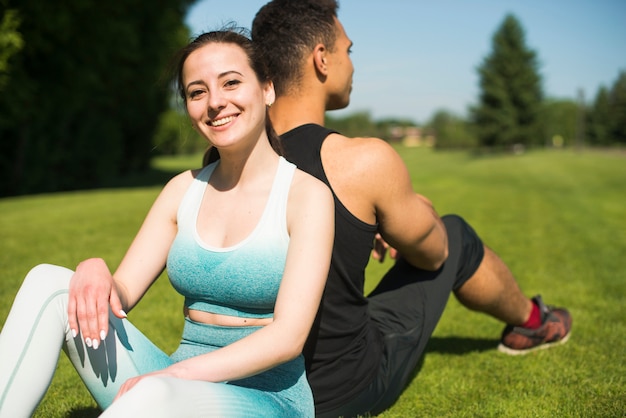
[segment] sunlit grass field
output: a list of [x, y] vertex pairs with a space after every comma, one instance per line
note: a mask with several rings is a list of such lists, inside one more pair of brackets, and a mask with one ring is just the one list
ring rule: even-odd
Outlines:
[[[510, 357], [495, 350], [503, 324], [482, 315], [465, 310], [452, 297], [413, 381], [394, 407], [380, 416], [391, 417], [623, 417], [626, 407], [626, 154], [617, 152], [561, 150], [531, 151], [521, 155], [475, 155], [464, 152], [437, 152], [427, 149], [398, 147], [410, 170], [416, 191], [430, 197], [440, 214], [456, 213], [465, 217], [485, 240], [508, 264], [527, 295], [541, 294], [547, 303], [569, 307], [574, 319], [572, 338], [565, 345], [519, 357]], [[44, 262], [73, 267], [82, 259], [94, 256], [104, 257], [112, 269], [118, 264], [165, 179], [177, 172], [198, 165], [200, 156], [157, 159], [154, 164], [159, 185], [147, 186], [0, 199], [0, 264], [3, 276], [0, 282], [0, 324], [3, 324], [21, 280], [32, 266]], [[181, 298], [172, 290], [164, 274], [130, 315], [131, 320], [168, 353], [176, 348], [182, 327]], [[48, 392], [35, 417], [93, 417], [100, 413], [68, 361], [61, 355], [59, 367]], [[368, 268], [368, 289], [372, 288], [388, 262], [381, 266], [373, 261]]]

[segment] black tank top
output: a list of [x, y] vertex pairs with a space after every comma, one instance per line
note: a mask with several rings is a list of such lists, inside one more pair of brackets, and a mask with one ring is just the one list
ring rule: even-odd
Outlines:
[[[363, 222], [350, 213], [333, 192], [335, 207], [335, 239], [329, 275], [319, 312], [304, 350], [308, 379], [312, 388], [318, 413], [335, 408], [352, 398], [370, 383], [377, 371], [381, 356], [382, 343], [380, 333], [370, 319], [367, 300], [364, 295], [365, 268], [369, 260], [377, 227]], [[322, 165], [320, 152], [324, 140], [333, 131], [315, 124], [307, 124], [296, 128], [282, 135], [285, 158], [304, 171], [318, 178], [330, 187]]]

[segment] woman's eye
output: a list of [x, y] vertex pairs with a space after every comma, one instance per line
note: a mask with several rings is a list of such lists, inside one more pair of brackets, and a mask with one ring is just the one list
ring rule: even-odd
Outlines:
[[196, 98], [202, 94], [204, 92], [201, 90], [194, 90], [190, 92], [189, 93], [189, 97], [192, 99]]
[[225, 87], [235, 87], [241, 83], [241, 81], [239, 80], [233, 79], [235, 80], [229, 80], [225, 82]]

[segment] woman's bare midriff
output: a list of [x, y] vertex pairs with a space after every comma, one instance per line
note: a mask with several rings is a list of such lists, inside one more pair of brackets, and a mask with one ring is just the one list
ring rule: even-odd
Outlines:
[[254, 318], [238, 317], [227, 315], [217, 314], [196, 310], [191, 310], [184, 306], [184, 315], [193, 321], [206, 324], [221, 326], [228, 326], [232, 327], [245, 326], [264, 326], [270, 324], [273, 320], [273, 318]]

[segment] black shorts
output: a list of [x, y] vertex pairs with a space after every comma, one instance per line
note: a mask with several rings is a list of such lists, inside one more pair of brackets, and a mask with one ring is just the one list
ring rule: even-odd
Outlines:
[[460, 287], [475, 273], [484, 256], [484, 247], [481, 240], [469, 224], [456, 215], [447, 215], [442, 218], [447, 229], [449, 250], [448, 258], [440, 270], [434, 272], [418, 269], [400, 259], [394, 265], [385, 275], [374, 291], [368, 296], [371, 318], [380, 330], [384, 346], [381, 362], [378, 366], [378, 375], [368, 387], [353, 399], [336, 410], [317, 416], [324, 417], [350, 417], [369, 413], [378, 414], [391, 406], [398, 398], [408, 383], [442, 314], [451, 292]]

